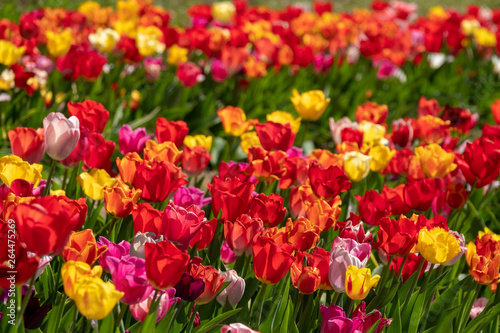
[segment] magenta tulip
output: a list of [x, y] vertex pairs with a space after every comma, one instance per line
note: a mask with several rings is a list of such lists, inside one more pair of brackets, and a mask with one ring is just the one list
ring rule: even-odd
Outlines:
[[147, 141], [152, 138], [154, 134], [147, 135], [145, 128], [138, 128], [134, 130], [127, 124], [121, 127], [119, 131], [119, 148], [120, 152], [124, 155], [130, 152], [136, 152], [141, 155]]

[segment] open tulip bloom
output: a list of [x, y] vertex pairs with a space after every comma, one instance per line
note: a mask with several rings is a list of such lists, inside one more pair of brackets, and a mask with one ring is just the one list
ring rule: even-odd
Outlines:
[[111, 8], [92, 1], [78, 1], [78, 9], [42, 8], [17, 14], [7, 6], [0, 21], [0, 296], [0, 332], [132, 332], [315, 333], [422, 332], [497, 333], [500, 326], [500, 204], [500, 94], [496, 88], [500, 83], [500, 9], [468, 5], [465, 11], [434, 6], [423, 16], [414, 3], [375, 0], [369, 9], [335, 12], [332, 1], [312, 1], [312, 6], [295, 5], [280, 9], [252, 5], [245, 0], [193, 4], [187, 11], [186, 25], [173, 24], [172, 13], [146, 0], [120, 0]]

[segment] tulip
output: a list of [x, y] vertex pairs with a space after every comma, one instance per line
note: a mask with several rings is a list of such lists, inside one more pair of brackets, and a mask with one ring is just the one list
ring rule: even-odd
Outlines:
[[226, 220], [224, 223], [224, 236], [229, 247], [235, 254], [239, 256], [243, 254], [251, 255], [252, 247], [255, 244], [256, 240], [261, 234], [263, 230], [263, 223], [261, 219], [257, 218], [251, 218], [248, 214], [243, 214], [236, 219], [234, 223]]
[[80, 280], [82, 277], [87, 276], [99, 278], [101, 277], [103, 271], [101, 266], [94, 266], [92, 269], [87, 263], [83, 262], [67, 261], [61, 269], [61, 275], [63, 283], [64, 291], [67, 296], [71, 298], [73, 297], [76, 291], [76, 281]]
[[190, 249], [196, 246], [196, 250], [199, 251], [204, 249], [208, 247], [214, 237], [215, 231], [218, 225], [217, 219], [213, 217], [213, 219], [204, 224], [195, 234], [191, 240], [189, 244]]
[[0, 40], [0, 64], [2, 64], [8, 67], [16, 63], [21, 56], [23, 55], [26, 50], [26, 46], [17, 47], [13, 44], [7, 40]]
[[169, 121], [162, 117], [156, 119], [156, 136], [159, 144], [169, 141], [174, 143], [178, 149], [181, 147], [183, 143], [185, 138], [189, 131], [189, 129], [184, 121]]
[[288, 219], [284, 228], [287, 238], [287, 242], [293, 246], [295, 250], [302, 251], [306, 251], [313, 248], [319, 240], [319, 235], [320, 231], [318, 226], [314, 224], [305, 217], [300, 217], [293, 221]]
[[287, 112], [281, 111], [275, 111], [271, 113], [266, 115], [266, 119], [268, 122], [272, 122], [279, 123], [285, 125], [285, 124], [289, 124], [291, 128], [293, 133], [297, 134], [299, 130], [301, 122], [301, 118], [300, 117], [296, 118], [291, 114]]
[[110, 256], [106, 258], [106, 264], [108, 267], [114, 284], [117, 290], [124, 293], [123, 297], [121, 301], [127, 304], [137, 304], [147, 299], [150, 294], [154, 291], [154, 287], [149, 284], [146, 274], [145, 261], [144, 259], [131, 256], [126, 256], [119, 259], [118, 258]]
[[109, 113], [102, 104], [91, 100], [85, 100], [84, 102], [78, 103], [68, 102], [67, 106], [69, 115], [77, 117], [81, 126], [81, 130], [85, 129], [91, 132], [97, 132], [102, 133], [106, 125], [109, 118]]
[[407, 206], [412, 209], [419, 211], [425, 211], [431, 208], [432, 203], [434, 199], [439, 193], [439, 192], [443, 186], [441, 179], [427, 178], [418, 180], [408, 177], [407, 182], [405, 186], [403, 191], [404, 195], [404, 201]]
[[204, 292], [205, 284], [202, 278], [196, 278], [189, 274], [184, 272], [179, 282], [175, 286], [175, 295], [181, 299], [188, 302], [192, 302], [200, 296]]
[[259, 141], [264, 149], [269, 150], [279, 150], [286, 151], [292, 146], [295, 139], [295, 134], [292, 130], [290, 124], [283, 124], [269, 121], [264, 124], [257, 124], [255, 125], [257, 136], [259, 137]]
[[245, 289], [245, 281], [242, 277], [238, 276], [236, 270], [230, 270], [223, 273], [222, 275], [225, 279], [225, 281], [231, 283], [224, 289], [223, 289], [217, 297], [217, 301], [224, 307], [227, 300], [231, 306], [237, 305], [243, 296]]
[[104, 170], [100, 169], [93, 169], [89, 172], [85, 172], [79, 175], [76, 179], [81, 186], [86, 196], [94, 200], [100, 200], [104, 199], [104, 188], [113, 186], [116, 180], [115, 178], [111, 178], [108, 173]]
[[141, 155], [146, 144], [146, 141], [150, 140], [154, 136], [153, 134], [147, 135], [145, 128], [138, 128], [134, 130], [128, 125], [126, 124], [120, 128], [119, 133], [119, 148], [120, 152], [124, 155], [128, 153], [135, 152]]
[[184, 87], [192, 87], [198, 83], [204, 81], [205, 77], [201, 68], [194, 63], [189, 61], [180, 64], [177, 69], [177, 77]]
[[198, 257], [194, 257], [189, 264], [187, 270], [189, 274], [196, 278], [202, 278], [205, 284], [203, 293], [199, 297], [195, 299], [195, 304], [202, 305], [208, 303], [215, 298], [221, 289], [224, 283], [225, 278], [220, 271], [215, 268], [211, 266], [205, 266], [201, 265], [202, 259]]
[[182, 249], [186, 249], [191, 239], [203, 226], [207, 222], [207, 218], [204, 216], [205, 212], [201, 210], [195, 205], [191, 206], [186, 209], [181, 207], [175, 206], [171, 200], [163, 212], [162, 221], [162, 230], [165, 238], [174, 243], [180, 244]]
[[103, 282], [100, 278], [92, 277], [82, 277], [76, 280], [75, 285], [74, 293], [72, 297], [80, 313], [87, 318], [97, 320], [104, 319], [113, 309], [118, 301], [123, 297], [124, 293], [116, 291], [114, 284], [110, 282]]
[[306, 210], [309, 209], [309, 206], [318, 199], [309, 185], [303, 185], [296, 187], [292, 187], [290, 195], [290, 200], [289, 204], [290, 212], [293, 217], [304, 216], [306, 215]]
[[89, 168], [105, 169], [110, 175], [114, 175], [111, 170], [111, 163], [110, 159], [113, 154], [115, 150], [115, 144], [113, 141], [105, 140], [103, 136], [98, 132], [92, 132], [86, 136], [88, 136], [88, 141], [83, 159], [84, 163]]
[[114, 48], [121, 36], [114, 30], [110, 28], [98, 28], [95, 33], [89, 34], [88, 38], [93, 47], [97, 50], [104, 53], [110, 53]]
[[381, 194], [383, 198], [387, 205], [387, 207], [391, 215], [398, 216], [402, 214], [404, 215], [408, 213], [411, 209], [405, 204], [404, 197], [404, 192], [405, 184], [401, 184], [393, 188], [388, 187], [384, 184]]
[[170, 162], [177, 166], [182, 156], [182, 152], [178, 150], [174, 142], [167, 141], [163, 143], [158, 144], [152, 140], [148, 140], [145, 145], [144, 154], [144, 159], [149, 161], [164, 162]]
[[361, 153], [357, 152], [349, 152], [344, 155], [344, 170], [351, 180], [356, 182], [360, 181], [367, 176], [370, 170], [370, 165], [372, 158], [371, 156], [367, 156]]
[[469, 192], [461, 183], [456, 184], [452, 183], [448, 183], [446, 187], [446, 191], [445, 196], [446, 200], [446, 204], [452, 208], [459, 209], [463, 207], [466, 203], [468, 198]]
[[196, 187], [188, 187], [182, 186], [176, 191], [174, 196], [173, 201], [175, 205], [180, 207], [187, 208], [192, 205], [196, 205], [200, 210], [206, 205], [211, 202], [212, 199], [210, 197], [204, 198], [204, 192]]
[[16, 227], [20, 240], [24, 242], [28, 250], [39, 255], [54, 254], [59, 254], [63, 249], [71, 232], [80, 229], [86, 219], [87, 207], [83, 198], [81, 198], [77, 201], [68, 199], [64, 197], [46, 196], [44, 197], [38, 197], [29, 203], [21, 203], [14, 208], [13, 215], [16, 222]]
[[255, 331], [244, 325], [240, 323], [234, 323], [232, 324], [223, 326], [222, 328], [221, 326], [221, 333], [260, 333], [256, 331]]
[[47, 115], [43, 120], [45, 145], [47, 153], [52, 159], [59, 161], [68, 157], [74, 149], [79, 141], [80, 135], [79, 122], [78, 118], [73, 116], [68, 119], [67, 120], [63, 114], [52, 112]]
[[[424, 261], [423, 267], [428, 267], [429, 263], [420, 255], [409, 253], [406, 259], [403, 257], [394, 257], [390, 264], [389, 268], [395, 272], [395, 274], [401, 271], [401, 275], [403, 282], [406, 282], [413, 274], [417, 272], [422, 260]], [[419, 279], [424, 275], [425, 269], [420, 271]], [[379, 251], [379, 255], [383, 255], [383, 253]]]
[[45, 153], [44, 133], [42, 127], [36, 130], [31, 128], [21, 127], [17, 127], [7, 133], [8, 135], [11, 146], [12, 154], [20, 157], [24, 160], [31, 164], [40, 162]]
[[160, 40], [163, 34], [159, 28], [153, 25], [145, 27], [139, 26], [137, 30], [137, 35], [136, 42], [139, 53], [143, 56], [150, 56], [156, 53], [163, 53], [165, 49], [165, 45]]
[[218, 216], [222, 210], [221, 220], [235, 221], [240, 215], [248, 212], [252, 192], [255, 190], [255, 184], [250, 182], [242, 182], [237, 178], [225, 181], [215, 175], [212, 180], [212, 184], [207, 184], [207, 186], [212, 198], [212, 211], [214, 216]]
[[430, 144], [434, 143], [437, 144], [441, 144], [444, 140], [444, 139], [448, 134], [450, 130], [450, 122], [442, 120], [441, 118], [435, 117], [431, 115], [427, 115], [419, 118], [417, 122], [420, 133], [420, 137], [426, 144]]
[[252, 248], [254, 272], [257, 279], [263, 283], [273, 285], [281, 281], [281, 280], [287, 273], [295, 258], [291, 254], [291, 249], [286, 246], [279, 247], [272, 239], [265, 237], [259, 237]]
[[142, 192], [141, 190], [132, 190], [124, 183], [119, 179], [118, 179], [111, 187], [107, 186], [103, 188], [103, 193], [105, 204], [106, 212], [114, 217], [119, 218], [125, 218], [136, 208]]
[[483, 312], [487, 305], [489, 301], [488, 298], [482, 297], [474, 301], [470, 314], [470, 318], [473, 319]]
[[230, 264], [234, 262], [237, 258], [238, 256], [233, 252], [229, 246], [226, 241], [224, 241], [221, 247], [220, 256], [221, 260], [225, 263]]
[[293, 104], [295, 109], [301, 118], [305, 120], [312, 121], [316, 121], [321, 117], [324, 112], [330, 101], [330, 98], [325, 98], [323, 91], [318, 90], [314, 90], [306, 92], [299, 94], [297, 90], [293, 88], [291, 100]]
[[436, 116], [441, 112], [441, 108], [439, 105], [438, 101], [435, 99], [431, 99], [427, 100], [424, 96], [421, 96], [419, 100], [417, 114], [418, 114], [418, 118], [421, 118], [427, 116], [427, 115]]
[[455, 238], [459, 240], [460, 244], [460, 252], [454, 257], [450, 260], [442, 264], [445, 266], [451, 266], [458, 262], [462, 256], [466, 253], [467, 249], [465, 245], [465, 237], [463, 234], [459, 234], [458, 232], [449, 230], [451, 231], [449, 231], [453, 236], [454, 234]]
[[374, 124], [383, 124], [386, 120], [388, 113], [388, 109], [387, 105], [380, 105], [373, 102], [368, 101], [361, 105], [357, 106], [355, 113], [355, 116], [358, 123], [362, 123], [363, 121], [367, 121]]
[[255, 124], [259, 122], [257, 121], [259, 120], [253, 119], [247, 121], [246, 116], [244, 112], [241, 108], [237, 107], [228, 106], [223, 109], [218, 110], [217, 113], [218, 117], [220, 118], [225, 132], [230, 135], [239, 137], [244, 133], [252, 129]]
[[187, 267], [189, 262], [189, 254], [183, 252], [178, 249], [171, 243], [167, 239], [156, 244], [152, 243], [145, 243], [146, 272], [148, 279], [153, 286], [161, 290], [173, 287], [181, 278], [182, 274]]
[[331, 206], [327, 201], [323, 200], [318, 200], [310, 203], [310, 207], [306, 210], [306, 218], [316, 227], [317, 227], [319, 232], [322, 233], [330, 229], [334, 225], [335, 225], [339, 216], [341, 212], [341, 208], [336, 205]]
[[[156, 315], [156, 324], [162, 321], [166, 315], [170, 307], [177, 303], [179, 300], [178, 296], [174, 298], [175, 294], [175, 289], [172, 288], [165, 291], [159, 291], [159, 299], [160, 299]], [[130, 305], [130, 311], [132, 315], [137, 321], [144, 322], [149, 312], [150, 308], [153, 303], [153, 298], [155, 294], [155, 291], [152, 291], [146, 299], [140, 303], [136, 304]]]
[[424, 147], [416, 147], [415, 150], [416, 159], [417, 158], [423, 173], [428, 177], [433, 178], [441, 178], [445, 176], [454, 170], [457, 166], [453, 161], [455, 156], [452, 152], [448, 153], [444, 150], [439, 145], [435, 144], [431, 144]]
[[253, 218], [257, 218], [261, 219], [265, 227], [271, 228], [276, 226], [280, 224], [283, 220], [286, 214], [286, 209], [284, 206], [284, 199], [280, 196], [276, 194], [272, 193], [267, 197], [264, 193], [260, 193], [259, 195], [252, 198], [250, 205], [249, 211], [249, 215]]
[[145, 259], [145, 246], [147, 243], [151, 243], [155, 244], [165, 240], [163, 235], [157, 235], [153, 232], [145, 232], [147, 233], [138, 232], [132, 239], [130, 245], [130, 255], [138, 258]]
[[347, 190], [353, 185], [348, 179], [347, 175], [338, 167], [333, 165], [328, 168], [324, 168], [318, 163], [311, 163], [309, 170], [309, 174], [311, 186], [315, 193], [320, 197], [330, 199]]
[[104, 252], [107, 251], [107, 246], [103, 245], [98, 247], [93, 233], [91, 229], [86, 229], [79, 232], [74, 232], [74, 231], [70, 234], [68, 242], [64, 248], [61, 254], [64, 261], [78, 261], [85, 262], [91, 266], [95, 263]]
[[133, 210], [132, 214], [134, 226], [134, 234], [137, 234], [139, 232], [143, 233], [152, 232], [158, 235], [163, 233], [163, 226], [162, 217], [163, 213], [154, 208], [148, 203], [139, 203], [136, 209]]
[[249, 148], [248, 158], [249, 166], [246, 172], [262, 181], [271, 182], [275, 180], [279, 180], [286, 172], [283, 163], [287, 156], [285, 152], [279, 150], [277, 151], [266, 151], [261, 148]]
[[353, 122], [348, 117], [344, 117], [339, 120], [340, 121], [335, 121], [334, 118], [329, 118], [329, 126], [333, 141], [337, 144], [340, 144], [342, 141], [341, 134], [343, 129], [348, 128], [350, 128], [357, 129], [358, 125], [357, 123]]
[[373, 247], [380, 250], [383, 250], [385, 254], [392, 256], [407, 256], [413, 248], [417, 241], [418, 229], [414, 221], [403, 217], [398, 220], [390, 219], [385, 217], [380, 220], [378, 235], [378, 242], [373, 243]]
[[352, 319], [346, 317], [344, 312], [342, 308], [333, 304], [328, 307], [321, 305], [320, 310], [322, 317], [322, 321], [320, 333], [353, 332], [362, 332], [358, 329], [362, 328], [363, 323], [360, 319], [356, 318]]
[[303, 262], [305, 255], [303, 252], [298, 252], [295, 262], [291, 266], [290, 270], [292, 283], [301, 293], [306, 294], [310, 294], [315, 292], [318, 288], [320, 284], [321, 280], [320, 272], [318, 268], [313, 266], [308, 266], [304, 267]]
[[99, 246], [103, 246], [103, 245], [107, 246], [108, 250], [102, 254], [100, 260], [99, 258], [99, 263], [103, 270], [109, 272], [109, 269], [107, 265], [107, 257], [114, 257], [119, 259], [130, 254], [130, 243], [126, 241], [122, 241], [117, 244], [112, 242], [101, 236], [96, 244]]
[[363, 132], [363, 145], [370, 147], [374, 147], [378, 145], [383, 145], [388, 142], [384, 137], [386, 132], [386, 128], [384, 126], [367, 121], [363, 121], [358, 125], [359, 130]]
[[346, 289], [346, 295], [353, 300], [362, 300], [366, 298], [369, 292], [372, 287], [376, 287], [381, 275], [371, 276], [371, 272], [369, 268], [359, 268], [350, 264], [347, 269], [345, 281]]
[[190, 147], [192, 148], [196, 146], [200, 146], [205, 147], [207, 152], [209, 153], [211, 149], [213, 138], [214, 137], [202, 135], [189, 136], [188, 134], [184, 140], [184, 144], [186, 147]]
[[40, 164], [30, 164], [24, 161], [20, 157], [13, 155], [8, 155], [0, 158], [0, 180], [8, 186], [11, 186], [15, 180], [22, 179], [34, 185], [34, 186], [38, 186], [42, 179], [42, 174], [43, 166]]
[[454, 258], [460, 251], [460, 242], [454, 235], [439, 227], [436, 227], [429, 230], [426, 228], [420, 229], [418, 236], [417, 249], [426, 260], [433, 264], [442, 264], [447, 262]]
[[371, 171], [378, 172], [384, 169], [390, 162], [396, 152], [395, 150], [391, 150], [387, 147], [383, 145], [378, 145], [370, 149], [369, 156], [372, 158], [370, 163], [370, 167]]
[[249, 149], [251, 148], [262, 147], [260, 140], [257, 134], [257, 132], [253, 131], [249, 132], [247, 132], [241, 135], [240, 140], [240, 146], [243, 152], [248, 155], [249, 153]]
[[47, 48], [50, 54], [55, 57], [60, 57], [65, 55], [70, 49], [73, 37], [72, 38], [72, 33], [71, 29], [67, 28], [60, 33], [56, 33], [52, 31], [46, 31], [47, 44]]
[[208, 154], [206, 148], [202, 146], [196, 146], [192, 148], [187, 146], [183, 148], [182, 157], [182, 168], [185, 173], [190, 176], [197, 176], [206, 168], [209, 163], [212, 156]]
[[180, 47], [176, 44], [175, 44], [168, 48], [167, 63], [171, 65], [177, 66], [188, 61], [188, 57], [189, 49], [181, 47]]
[[500, 124], [500, 99], [496, 99], [491, 105], [491, 112], [495, 123]]
[[377, 225], [380, 223], [380, 219], [389, 215], [390, 213], [387, 206], [385, 199], [379, 194], [373, 190], [367, 190], [363, 196], [355, 195], [356, 200], [359, 202], [358, 208], [361, 219], [366, 223], [373, 225]]
[[498, 144], [484, 136], [471, 143], [467, 143], [463, 156], [463, 158], [457, 158], [457, 163], [462, 173], [465, 177], [467, 182], [472, 185], [476, 183], [475, 188], [480, 188], [490, 184], [497, 178], [500, 172], [500, 152], [498, 148]]
[[336, 238], [334, 240], [330, 254], [329, 277], [331, 285], [336, 292], [345, 292], [346, 287], [345, 283], [346, 279], [346, 274], [348, 267], [353, 265], [359, 268], [365, 267], [369, 259], [371, 251], [371, 246], [367, 243], [361, 244], [351, 239]]

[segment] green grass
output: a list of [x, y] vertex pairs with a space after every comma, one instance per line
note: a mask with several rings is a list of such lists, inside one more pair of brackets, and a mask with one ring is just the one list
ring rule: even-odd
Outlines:
[[[84, 1], [80, 0], [0, 0], [0, 18], [17, 19], [22, 12], [32, 10], [41, 7], [63, 7], [69, 9], [75, 9]], [[482, 0], [478, 1], [464, 0], [442, 0], [438, 1], [422, 0], [416, 0], [421, 14], [426, 13], [428, 9], [438, 4], [444, 7], [454, 7], [460, 10], [464, 10], [467, 5], [473, 3], [478, 5], [492, 8], [496, 8], [500, 7], [500, 0]], [[198, 3], [213, 3], [219, 0], [155, 0], [155, 4], [159, 5], [168, 10], [173, 14], [173, 22], [177, 24], [182, 24], [187, 22], [186, 11], [191, 5]], [[372, 0], [338, 0], [333, 2], [336, 11], [348, 11], [354, 8], [368, 8]], [[283, 8], [287, 6], [298, 2], [299, 1], [281, 0], [249, 0], [249, 5], [265, 5], [274, 8]], [[104, 6], [114, 5], [116, 1], [112, 0], [96, 0]], [[304, 0], [299, 3], [312, 3], [312, 0]]]

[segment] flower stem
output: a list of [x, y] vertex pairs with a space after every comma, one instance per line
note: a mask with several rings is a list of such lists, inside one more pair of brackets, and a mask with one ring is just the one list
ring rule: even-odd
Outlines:
[[261, 291], [261, 293], [259, 297], [259, 311], [258, 309], [259, 314], [258, 321], [258, 325], [260, 325], [262, 317], [263, 307], [265, 296], [266, 290], [268, 285], [264, 283], [262, 286], [260, 293]]
[[426, 261], [422, 258], [416, 273], [417, 275], [410, 288], [410, 289], [407, 294], [406, 297], [401, 313], [402, 314], [404, 313], [409, 303], [411, 296], [412, 295], [417, 283], [419, 277], [425, 262]]
[[124, 328], [122, 320], [126, 311], [128, 305], [127, 304], [122, 302], [120, 308], [118, 316], [115, 321], [115, 326], [119, 326], [121, 332], [124, 332]]
[[57, 161], [53, 159], [52, 160], [51, 165], [48, 177], [47, 182], [43, 191], [42, 196], [45, 196], [49, 194], [50, 193], [51, 183], [55, 170]]
[[173, 324], [178, 315], [183, 307], [184, 302], [185, 301], [181, 299], [174, 315], [171, 319], [168, 328], [167, 333], [169, 333], [171, 330]]

